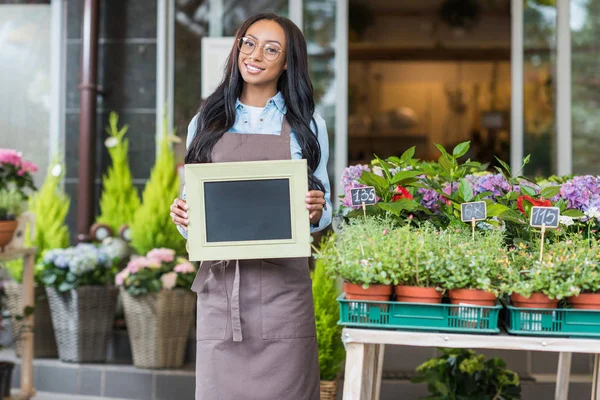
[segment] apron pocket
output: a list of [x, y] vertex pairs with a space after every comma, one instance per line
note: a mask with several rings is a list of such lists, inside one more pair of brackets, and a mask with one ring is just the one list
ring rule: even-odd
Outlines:
[[224, 340], [226, 336], [226, 332], [228, 311], [228, 302], [225, 281], [224, 267], [214, 266], [208, 270], [206, 280], [200, 289], [197, 293], [197, 315], [196, 340], [204, 340], [217, 339]]
[[280, 259], [281, 266], [267, 261], [261, 261], [261, 301], [262, 335], [263, 339], [287, 339], [311, 337], [316, 337], [313, 299], [312, 294], [312, 285], [306, 260], [292, 259]]

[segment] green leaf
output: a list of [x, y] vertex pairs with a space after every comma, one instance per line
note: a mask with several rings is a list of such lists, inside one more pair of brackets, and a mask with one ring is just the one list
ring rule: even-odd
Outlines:
[[433, 384], [436, 390], [443, 396], [447, 396], [450, 392], [450, 390], [448, 386], [442, 382], [440, 381], [434, 381]]
[[59, 285], [58, 290], [60, 292], [66, 292], [72, 289], [73, 289], [73, 284], [67, 282], [63, 282]]
[[376, 188], [377, 194], [381, 197], [385, 191], [386, 193], [388, 189], [387, 181], [383, 178], [373, 173], [368, 171], [364, 171], [359, 181], [360, 182], [368, 186], [372, 186]]
[[443, 155], [439, 157], [438, 162], [440, 166], [444, 172], [450, 172], [452, 169], [454, 165], [453, 164], [451, 160], [450, 162], [449, 156], [447, 156]]
[[376, 206], [383, 210], [391, 213], [396, 216], [400, 216], [403, 211], [414, 211], [419, 208], [419, 204], [413, 200], [405, 199], [401, 199], [395, 202], [389, 203], [379, 202]]
[[470, 147], [470, 141], [466, 141], [457, 145], [453, 150], [453, 154], [454, 158], [458, 159], [459, 158], [466, 154]]
[[392, 178], [391, 183], [395, 185], [403, 183], [401, 182], [410, 178], [413, 178], [422, 174], [422, 172], [420, 171], [403, 171], [399, 172]]
[[555, 197], [560, 191], [560, 186], [549, 186], [542, 189], [540, 194], [542, 198], [549, 199]]
[[487, 209], [487, 216], [490, 217], [499, 217], [504, 213], [510, 210], [510, 208], [501, 204], [495, 203], [489, 204], [491, 203], [487, 203], [486, 207]]
[[443, 155], [448, 156], [446, 157], [451, 157], [444, 147], [441, 145], [436, 143], [435, 145], [442, 154]]
[[520, 188], [521, 193], [525, 195], [532, 196], [530, 197], [536, 196], [536, 192], [535, 189], [534, 189], [529, 186], [525, 185], [521, 185]]
[[473, 198], [473, 191], [471, 186], [465, 179], [461, 179], [459, 186], [459, 192], [465, 202], [470, 202]]
[[561, 213], [561, 215], [573, 218], [580, 218], [584, 216], [585, 214], [579, 210], [573, 209], [567, 209]]
[[401, 159], [395, 156], [390, 156], [392, 157], [387, 158], [387, 161], [391, 163], [396, 164], [398, 166], [402, 164], [404, 162]]
[[506, 172], [508, 176], [511, 176], [511, 169], [509, 165], [500, 159], [496, 156], [495, 157], [498, 162], [499, 162]]
[[401, 161], [404, 163], [409, 163], [415, 153], [415, 146], [413, 146], [405, 151], [402, 155], [401, 157]]

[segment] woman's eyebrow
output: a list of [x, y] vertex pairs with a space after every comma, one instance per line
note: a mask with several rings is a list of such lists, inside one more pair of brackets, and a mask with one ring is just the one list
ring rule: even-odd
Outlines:
[[[276, 43], [280, 45], [281, 47], [281, 43], [279, 41], [275, 40], [267, 40], [264, 42], [271, 43]], [[250, 37], [258, 41], [260, 40], [255, 36], [251, 34], [247, 34], [246, 36]]]

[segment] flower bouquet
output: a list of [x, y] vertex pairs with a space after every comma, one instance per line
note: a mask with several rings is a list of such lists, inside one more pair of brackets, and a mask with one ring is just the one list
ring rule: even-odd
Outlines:
[[150, 250], [145, 256], [133, 256], [125, 269], [116, 275], [116, 283], [120, 288], [133, 356], [134, 365], [139, 368], [176, 368], [183, 365], [187, 341], [190, 335], [195, 309], [195, 295], [190, 290], [197, 269], [185, 258], [176, 257], [174, 250], [163, 248]]

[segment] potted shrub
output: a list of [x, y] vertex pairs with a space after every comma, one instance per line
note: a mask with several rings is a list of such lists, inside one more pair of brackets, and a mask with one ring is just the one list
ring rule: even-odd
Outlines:
[[422, 227], [414, 230], [408, 226], [395, 230], [393, 234], [399, 246], [397, 270], [393, 272], [396, 298], [399, 302], [433, 303], [441, 303], [443, 294], [440, 286], [434, 249], [435, 243], [438, 239], [438, 232], [432, 225], [426, 224]]
[[449, 297], [452, 304], [465, 304], [483, 306], [494, 306], [497, 298], [500, 293], [501, 280], [503, 269], [502, 259], [505, 251], [503, 246], [504, 236], [502, 231], [489, 230], [484, 232], [476, 232], [475, 240], [471, 240], [471, 233], [464, 230], [449, 229], [440, 232], [437, 247], [434, 251], [439, 261], [437, 273], [444, 289], [448, 290]]
[[426, 383], [430, 394], [428, 398], [443, 400], [466, 399], [496, 399], [513, 400], [520, 399], [521, 390], [519, 377], [516, 373], [506, 368], [505, 362], [496, 356], [485, 361], [485, 356], [466, 349], [441, 349], [442, 355], [427, 361], [417, 368], [417, 375], [412, 379], [412, 383]]
[[336, 286], [336, 280], [328, 278], [323, 264], [320, 259], [316, 264], [315, 268], [312, 274], [312, 287], [314, 303], [316, 328], [318, 345], [318, 354], [320, 374], [320, 400], [333, 400], [337, 399], [338, 375], [345, 356], [345, 350], [341, 339], [342, 331], [342, 326], [338, 325], [339, 315], [339, 305], [336, 300], [338, 293]]
[[390, 299], [393, 290], [392, 285], [393, 279], [391, 272], [398, 262], [396, 256], [399, 245], [389, 233], [392, 227], [388, 221], [375, 217], [370, 217], [365, 220], [355, 219], [350, 220], [341, 233], [332, 235], [327, 238], [322, 242], [321, 249], [316, 249], [315, 257], [321, 260], [329, 276], [334, 277], [339, 277], [344, 281], [343, 286], [347, 299], [354, 300], [386, 301]]
[[114, 262], [103, 248], [90, 244], [80, 244], [64, 249], [54, 249], [47, 251], [38, 267], [41, 280], [46, 287], [58, 349], [59, 357], [62, 361], [75, 362], [105, 362], [108, 339], [112, 331], [116, 305], [117, 289], [113, 284], [116, 271]]
[[571, 256], [577, 261], [573, 262], [572, 277], [569, 281], [573, 282], [573, 288], [572, 292], [577, 292], [572, 296], [567, 298], [568, 303], [575, 309], [579, 309], [600, 310], [600, 248], [597, 241], [585, 241], [574, 244], [570, 249], [576, 253]]
[[0, 251], [3, 251], [4, 247], [11, 242], [15, 231], [17, 229], [18, 223], [17, 218], [22, 214], [24, 198], [20, 192], [15, 189], [0, 189]]
[[133, 256], [126, 268], [116, 275], [116, 284], [120, 289], [133, 356], [134, 365], [139, 368], [174, 368], [183, 366], [186, 346], [195, 313], [196, 297], [190, 289], [197, 270], [187, 259], [176, 257], [174, 250], [159, 248], [151, 250], [144, 256]]

